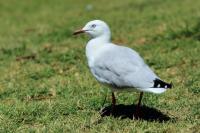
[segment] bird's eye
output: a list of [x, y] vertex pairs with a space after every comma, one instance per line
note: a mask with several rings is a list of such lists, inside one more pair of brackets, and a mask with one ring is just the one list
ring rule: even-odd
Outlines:
[[91, 27], [94, 28], [97, 26], [94, 24], [92, 24]]

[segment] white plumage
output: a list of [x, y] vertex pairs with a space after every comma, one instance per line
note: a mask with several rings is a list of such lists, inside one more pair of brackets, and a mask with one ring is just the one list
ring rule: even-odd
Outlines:
[[143, 92], [162, 93], [166, 91], [167, 89], [172, 87], [172, 85], [162, 81], [149, 67], [143, 60], [137, 52], [127, 47], [121, 46], [111, 43], [110, 39], [111, 37], [110, 29], [106, 23], [100, 20], [95, 20], [87, 23], [82, 29], [75, 32], [74, 35], [85, 32], [91, 36], [91, 40], [87, 44], [86, 49], [86, 53], [89, 67], [92, 73], [97, 80], [102, 83], [110, 86], [113, 91], [118, 90], [123, 90], [127, 88], [130, 90], [137, 90]]
[[166, 88], [170, 87], [170, 85], [166, 83], [167, 87], [165, 85], [161, 85], [159, 82], [157, 86], [154, 85], [157, 78], [158, 82], [160, 79], [144, 62], [143, 60], [137, 52], [127, 47], [117, 45], [110, 42], [111, 33], [109, 28], [105, 22], [98, 20], [93, 20], [95, 21], [88, 22], [84, 28], [81, 31], [88, 33], [91, 37], [91, 40], [87, 44], [86, 49], [86, 53], [89, 67], [92, 73], [97, 80], [102, 83], [110, 85], [113, 90], [122, 90], [128, 87], [130, 91], [136, 89], [136, 90], [146, 92], [161, 93], [166, 91]]

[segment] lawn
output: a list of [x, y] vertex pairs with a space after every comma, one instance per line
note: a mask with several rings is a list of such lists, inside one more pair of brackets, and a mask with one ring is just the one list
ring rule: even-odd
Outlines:
[[[111, 1], [103, 0], [96, 2], [92, 0], [42, 0], [0, 0], [0, 98], [0, 132], [106, 132], [120, 133], [125, 132], [164, 132], [168, 133], [177, 132], [189, 132], [193, 133], [200, 132], [200, 33], [200, 1], [196, 0], [120, 0]], [[105, 95], [107, 98], [104, 107], [109, 107], [111, 103], [110, 96], [110, 90], [105, 86], [100, 85], [92, 76], [87, 66], [87, 62], [85, 54], [85, 46], [89, 38], [83, 35], [78, 37], [72, 36], [73, 31], [82, 27], [89, 21], [94, 19], [100, 19], [106, 21], [110, 26], [112, 33], [112, 38], [113, 42], [130, 47], [138, 51], [145, 61], [161, 78], [169, 82], [173, 82], [174, 88], [160, 95], [145, 93], [144, 98], [142, 102], [143, 106], [142, 111], [145, 117], [133, 120], [127, 117], [138, 100], [139, 93], [135, 92], [130, 93], [117, 93], [118, 113], [125, 108], [127, 112], [122, 115], [101, 117], [99, 111], [102, 107]]]

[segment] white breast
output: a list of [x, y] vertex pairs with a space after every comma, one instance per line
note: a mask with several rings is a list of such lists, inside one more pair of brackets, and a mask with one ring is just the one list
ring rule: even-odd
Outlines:
[[92, 42], [88, 42], [87, 46], [86, 47], [86, 54], [88, 62], [88, 64], [90, 68], [94, 66], [95, 59], [103, 53], [109, 46], [109, 44], [105, 44], [99, 43], [96, 42], [95, 44]]

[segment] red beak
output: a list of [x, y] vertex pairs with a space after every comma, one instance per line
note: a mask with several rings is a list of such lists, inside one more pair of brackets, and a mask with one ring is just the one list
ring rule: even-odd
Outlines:
[[72, 34], [74, 35], [81, 34], [79, 33], [84, 33], [85, 31], [81, 29], [76, 31]]

